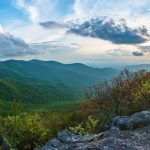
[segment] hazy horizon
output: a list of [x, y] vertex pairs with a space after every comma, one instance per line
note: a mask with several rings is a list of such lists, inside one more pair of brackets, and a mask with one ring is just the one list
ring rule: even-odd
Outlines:
[[89, 63], [77, 62], [73, 62], [67, 63], [59, 61], [53, 60], [49, 60], [35, 59], [30, 59], [26, 60], [22, 59], [6, 59], [4, 60], [0, 60], [0, 62], [15, 61], [27, 61], [25, 62], [32, 61], [37, 61], [35, 60], [40, 61], [53, 62], [57, 62], [65, 65], [74, 64], [80, 64], [85, 65], [92, 68], [97, 68], [101, 69], [106, 68], [112, 68], [120, 70], [122, 70], [128, 67], [141, 66], [143, 66], [150, 65], [150, 63], [145, 63], [143, 64], [141, 63], [137, 64], [139, 63], [135, 64], [137, 63], [131, 65], [130, 63], [125, 65], [126, 64], [120, 65], [122, 64], [115, 65], [111, 64], [113, 65], [109, 64], [102, 64], [96, 63], [98, 64], [94, 63], [96, 64]]

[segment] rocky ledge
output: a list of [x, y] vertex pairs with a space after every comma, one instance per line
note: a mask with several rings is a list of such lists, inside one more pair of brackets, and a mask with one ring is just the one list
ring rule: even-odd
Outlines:
[[62, 131], [57, 134], [56, 138], [53, 139], [44, 146], [36, 150], [150, 150], [150, 111], [143, 111], [134, 114], [131, 116], [118, 116], [112, 119], [110, 123], [105, 126], [107, 130], [101, 133], [97, 134], [83, 136], [79, 134], [70, 132], [71, 131], [66, 130]]

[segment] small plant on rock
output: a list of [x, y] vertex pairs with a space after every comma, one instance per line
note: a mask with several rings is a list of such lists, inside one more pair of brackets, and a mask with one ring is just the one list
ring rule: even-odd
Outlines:
[[98, 125], [98, 120], [93, 118], [92, 116], [89, 116], [87, 120], [86, 121], [79, 124], [73, 127], [70, 127], [69, 130], [71, 130], [73, 132], [77, 132], [83, 135], [86, 135], [94, 133], [96, 131], [97, 123]]

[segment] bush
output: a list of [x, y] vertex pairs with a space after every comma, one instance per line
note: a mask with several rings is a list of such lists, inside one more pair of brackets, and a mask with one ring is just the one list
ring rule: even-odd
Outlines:
[[106, 81], [93, 86], [86, 91], [86, 97], [88, 101], [83, 103], [77, 112], [77, 116], [83, 117], [81, 118], [84, 119], [90, 115], [94, 115], [93, 116], [98, 118], [99, 129], [102, 129], [105, 123], [109, 121], [113, 116], [120, 115], [129, 115], [136, 112], [144, 110], [150, 109], [150, 72], [141, 71], [137, 72], [129, 72], [128, 70], [124, 70], [119, 76], [115, 78], [110, 82], [111, 81]]
[[136, 94], [135, 92], [134, 99], [134, 109], [135, 107], [136, 111], [141, 110], [150, 109], [150, 80], [143, 82], [142, 86], [141, 87], [140, 92], [139, 90]]
[[83, 135], [91, 134], [95, 132], [96, 132], [98, 121], [99, 120], [95, 119], [91, 116], [89, 116], [87, 120], [73, 127], [69, 127], [69, 130], [73, 132], [77, 132]]
[[[107, 81], [94, 86], [93, 88], [88, 90], [87, 93], [87, 98], [93, 101], [96, 101], [97, 104], [99, 109], [99, 112], [105, 111], [106, 109], [110, 109], [115, 112], [115, 115], [121, 115], [130, 114], [140, 110], [137, 109], [138, 106], [135, 107], [135, 103], [136, 103], [135, 99], [140, 97], [141, 101], [139, 102], [144, 103], [144, 101], [148, 101], [150, 98], [150, 93], [149, 95], [150, 89], [149, 91], [150, 81], [150, 73], [148, 73], [144, 71], [134, 72], [130, 72], [127, 70], [126, 70], [123, 72], [117, 77], [112, 80], [112, 82]], [[146, 105], [143, 109], [147, 109]]]
[[42, 121], [44, 125], [48, 130], [49, 128], [49, 137], [52, 138], [56, 135], [57, 132], [66, 128], [71, 124], [71, 114], [67, 113], [64, 109], [59, 110], [57, 113], [51, 113], [47, 116], [42, 119]]
[[95, 116], [99, 111], [99, 109], [97, 104], [94, 100], [92, 101], [88, 100], [84, 102], [80, 105], [80, 106], [75, 113], [76, 119], [77, 117], [79, 121], [81, 121], [87, 119], [89, 115], [90, 117], [90, 115]]
[[9, 116], [5, 118], [1, 118], [0, 123], [0, 132], [2, 135], [3, 139], [5, 139], [11, 148], [26, 150], [33, 150], [34, 148], [39, 146], [45, 143], [47, 139], [47, 134], [48, 132], [44, 127], [42, 124], [41, 119], [39, 116], [40, 115], [36, 115], [22, 114], [24, 115], [13, 116]]

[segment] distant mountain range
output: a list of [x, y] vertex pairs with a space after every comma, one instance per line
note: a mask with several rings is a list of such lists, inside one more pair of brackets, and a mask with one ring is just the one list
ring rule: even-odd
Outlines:
[[131, 71], [135, 71], [144, 70], [150, 71], [150, 64], [143, 64], [139, 65], [128, 66], [125, 68]]
[[25, 61], [9, 60], [0, 62], [0, 98], [8, 101], [17, 100], [26, 103], [47, 103], [59, 101], [69, 100], [73, 100], [82, 99], [84, 94], [84, 89], [92, 85], [101, 81], [110, 79], [117, 75], [120, 72], [117, 70], [112, 68], [108, 68], [100, 69], [89, 67], [85, 65], [79, 63], [71, 64], [63, 64], [58, 62], [52, 61], [43, 61], [37, 60]]

